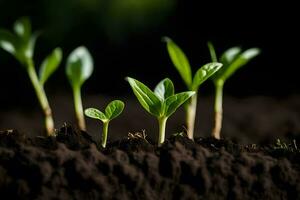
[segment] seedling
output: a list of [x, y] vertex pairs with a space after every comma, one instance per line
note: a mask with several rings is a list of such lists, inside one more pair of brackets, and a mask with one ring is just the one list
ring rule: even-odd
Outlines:
[[160, 145], [164, 142], [165, 138], [165, 132], [167, 119], [185, 102], [196, 93], [194, 91], [190, 91], [174, 94], [174, 87], [172, 82], [169, 78], [164, 79], [155, 87], [154, 92], [150, 90], [147, 86], [137, 80], [132, 78], [128, 77], [126, 79], [129, 83], [135, 95], [142, 106], [147, 112], [153, 115], [157, 118], [159, 127], [159, 132], [158, 145]]
[[89, 52], [85, 47], [82, 46], [77, 48], [72, 52], [70, 54], [68, 57], [66, 67], [66, 74], [68, 78], [73, 91], [74, 104], [75, 108], [75, 112], [79, 128], [82, 130], [86, 130], [86, 126], [84, 116], [82, 103], [81, 92], [81, 88], [83, 84], [91, 75], [93, 71], [93, 61], [92, 57]]
[[121, 114], [124, 108], [124, 103], [121, 101], [119, 100], [115, 100], [110, 103], [109, 103], [105, 109], [105, 112], [101, 112], [100, 110], [93, 108], [89, 108], [85, 110], [85, 115], [91, 118], [97, 119], [103, 122], [102, 144], [101, 142], [101, 144], [104, 149], [106, 147], [108, 131], [109, 122]]
[[31, 24], [28, 18], [24, 17], [15, 22], [13, 27], [14, 33], [4, 29], [0, 29], [0, 47], [14, 56], [24, 67], [27, 72], [32, 84], [36, 94], [41, 107], [45, 116], [45, 122], [46, 130], [48, 135], [54, 135], [54, 124], [53, 120], [52, 113], [44, 88], [45, 83], [49, 78], [56, 70], [61, 62], [62, 56], [62, 52], [60, 48], [56, 48], [49, 56], [45, 58], [41, 65], [39, 72], [39, 76], [37, 75], [33, 58], [35, 45], [36, 40], [39, 34], [36, 32], [32, 34]]
[[[242, 52], [241, 48], [237, 47], [232, 47], [223, 53], [219, 60], [223, 65], [222, 69], [217, 72], [212, 78], [215, 86], [215, 103], [214, 107], [215, 115], [215, 123], [214, 128], [212, 134], [216, 139], [220, 139], [220, 135], [222, 126], [222, 116], [223, 110], [222, 105], [223, 93], [223, 89], [225, 81], [230, 77], [240, 68], [248, 63], [252, 59], [257, 56], [261, 51], [257, 48], [251, 48], [246, 50]], [[213, 45], [209, 41], [208, 46], [212, 61], [217, 62], [217, 58], [215, 50]]]
[[167, 49], [170, 57], [175, 67], [189, 90], [193, 91], [196, 93], [188, 102], [186, 106], [186, 116], [187, 130], [187, 134], [190, 139], [193, 139], [194, 135], [194, 127], [196, 115], [197, 103], [197, 96], [200, 85], [202, 84], [222, 67], [221, 63], [214, 62], [206, 64], [198, 69], [193, 78], [192, 76], [191, 67], [189, 61], [184, 53], [176, 43], [169, 38], [165, 37], [164, 40], [167, 44]]

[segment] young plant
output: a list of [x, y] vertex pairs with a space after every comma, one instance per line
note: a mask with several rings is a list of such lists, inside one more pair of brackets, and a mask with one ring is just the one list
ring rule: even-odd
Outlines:
[[189, 90], [193, 91], [196, 93], [188, 102], [186, 106], [186, 116], [187, 130], [187, 134], [190, 139], [193, 139], [194, 135], [194, 127], [196, 115], [197, 105], [197, 96], [200, 85], [206, 81], [210, 77], [219, 70], [222, 66], [222, 64], [217, 62], [208, 63], [198, 69], [193, 78], [192, 76], [191, 67], [189, 61], [184, 53], [178, 45], [169, 38], [165, 37], [164, 40], [166, 42], [169, 55], [175, 67]]
[[78, 125], [81, 130], [86, 130], [86, 126], [84, 116], [82, 103], [81, 92], [81, 88], [83, 84], [91, 75], [93, 71], [93, 60], [91, 55], [85, 47], [81, 46], [72, 51], [68, 57], [66, 67], [66, 74], [67, 76], [73, 91], [74, 104], [75, 108], [76, 120], [77, 118]]
[[36, 32], [32, 34], [31, 24], [28, 18], [23, 17], [15, 22], [13, 27], [14, 33], [4, 29], [0, 29], [0, 47], [14, 56], [24, 67], [27, 72], [32, 84], [36, 94], [41, 107], [45, 116], [45, 122], [46, 130], [48, 135], [54, 135], [54, 124], [53, 120], [52, 113], [44, 88], [45, 83], [49, 78], [56, 70], [61, 62], [62, 56], [62, 52], [60, 48], [56, 48], [49, 56], [45, 58], [41, 65], [39, 72], [39, 76], [37, 75], [33, 58], [36, 39], [37, 39], [38, 33]]
[[108, 131], [109, 122], [121, 114], [124, 108], [124, 103], [121, 101], [119, 100], [115, 100], [110, 103], [109, 103], [105, 109], [105, 112], [101, 112], [100, 110], [93, 108], [89, 108], [85, 110], [85, 115], [91, 118], [97, 119], [103, 122], [102, 144], [101, 142], [101, 144], [104, 149], [106, 147]]
[[[251, 48], [243, 51], [238, 47], [232, 47], [224, 52], [221, 56], [219, 60], [223, 65], [222, 69], [217, 72], [212, 78], [215, 86], [215, 103], [214, 107], [215, 115], [215, 123], [214, 128], [212, 134], [216, 139], [220, 139], [220, 134], [222, 126], [222, 116], [223, 110], [222, 105], [223, 93], [223, 89], [225, 81], [230, 77], [240, 68], [248, 63], [252, 59], [257, 56], [261, 51], [257, 48]], [[218, 61], [215, 50], [212, 44], [209, 41], [208, 46], [212, 61], [214, 62]]]
[[165, 132], [167, 119], [176, 111], [178, 107], [179, 107], [191, 97], [196, 93], [192, 91], [183, 92], [174, 94], [174, 87], [172, 82], [169, 78], [164, 79], [155, 87], [154, 92], [150, 90], [147, 86], [137, 80], [132, 78], [128, 77], [126, 79], [129, 83], [135, 95], [142, 106], [147, 112], [153, 115], [157, 118], [159, 126], [159, 134], [158, 145], [160, 145], [164, 142], [165, 138]]

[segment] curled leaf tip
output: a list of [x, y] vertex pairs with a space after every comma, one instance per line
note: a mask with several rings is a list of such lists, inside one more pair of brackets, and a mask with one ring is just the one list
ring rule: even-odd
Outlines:
[[166, 36], [164, 36], [163, 38], [162, 36], [162, 40], [161, 38], [162, 42], [167, 42], [165, 43], [170, 42], [172, 41], [172, 39]]
[[244, 55], [246, 59], [251, 59], [251, 58], [256, 56], [260, 54], [261, 52], [262, 51], [258, 48], [253, 48], [246, 50], [244, 53]]

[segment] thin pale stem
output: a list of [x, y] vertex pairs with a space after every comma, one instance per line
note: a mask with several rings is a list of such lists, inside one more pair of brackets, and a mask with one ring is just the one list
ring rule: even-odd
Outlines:
[[159, 119], [158, 117], [159, 129], [159, 136], [158, 143], [159, 147], [165, 140], [165, 136], [166, 124], [168, 118], [166, 117], [160, 117]]
[[108, 131], [109, 121], [105, 121], [107, 122], [103, 122], [103, 129], [102, 136], [102, 140], [101, 144], [104, 149], [106, 147], [107, 139]]
[[27, 62], [27, 71], [36, 94], [41, 107], [44, 113], [45, 117], [45, 124], [48, 137], [49, 136], [54, 135], [54, 123], [52, 115], [52, 113], [46, 94], [44, 90], [43, 85], [40, 84], [38, 77], [36, 73], [33, 61], [32, 60]]
[[216, 91], [215, 98], [215, 103], [214, 107], [215, 115], [215, 123], [214, 128], [212, 134], [213, 137], [217, 139], [220, 139], [220, 135], [222, 126], [222, 116], [223, 110], [222, 106], [223, 102], [223, 82], [219, 82], [215, 84], [215, 93]]
[[188, 138], [193, 140], [194, 138], [194, 128], [196, 115], [197, 105], [197, 92], [196, 94], [192, 96], [189, 103], [187, 107], [186, 114], [187, 132]]
[[85, 119], [84, 116], [82, 103], [81, 92], [80, 87], [74, 87], [73, 91], [74, 99], [75, 112], [78, 125], [78, 126], [80, 129], [85, 131], [86, 129]]

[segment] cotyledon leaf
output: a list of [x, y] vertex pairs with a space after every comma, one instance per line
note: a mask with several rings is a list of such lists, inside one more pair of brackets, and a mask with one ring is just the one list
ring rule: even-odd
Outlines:
[[168, 117], [174, 113], [178, 108], [192, 96], [195, 95], [196, 92], [192, 91], [187, 91], [189, 92], [182, 92], [174, 95], [167, 98], [164, 103], [165, 105], [165, 110], [164, 114], [167, 118]]
[[99, 110], [94, 108], [89, 108], [85, 109], [85, 115], [91, 118], [98, 119], [104, 122], [108, 120], [105, 114]]
[[236, 56], [236, 58], [231, 61], [228, 65], [224, 66], [224, 69], [221, 69], [220, 73], [218, 75], [217, 73], [216, 81], [217, 79], [221, 79], [224, 81], [228, 79], [231, 75], [235, 73], [236, 70], [245, 65], [252, 59], [258, 55], [259, 55], [260, 51], [258, 48], [252, 48], [243, 52]]
[[199, 86], [210, 77], [219, 70], [222, 66], [222, 64], [220, 63], [212, 62], [214, 63], [210, 63], [206, 64], [200, 68], [198, 70], [195, 74], [194, 79], [193, 77], [193, 82], [191, 90], [196, 91], [197, 91]]
[[163, 39], [167, 44], [167, 49], [170, 57], [175, 67], [184, 81], [185, 83], [188, 87], [192, 84], [192, 80], [191, 69], [189, 62], [186, 56], [179, 46], [169, 38], [168, 37], [164, 37]]
[[40, 68], [39, 75], [40, 82], [43, 86], [45, 83], [48, 79], [54, 72], [58, 67], [61, 62], [62, 58], [62, 50], [59, 48], [55, 48], [52, 53], [47, 57], [45, 59], [42, 64]]
[[172, 82], [169, 78], [166, 78], [164, 79], [158, 83], [159, 84], [155, 87], [154, 92], [161, 100], [163, 100], [169, 97], [170, 96], [174, 95], [174, 86]]
[[70, 53], [69, 57], [67, 58], [66, 73], [71, 84], [74, 88], [75, 85], [80, 87], [91, 75], [93, 71], [93, 60], [91, 55], [87, 49], [86, 47], [80, 46]]
[[118, 100], [113, 100], [115, 101], [110, 102], [105, 109], [105, 114], [107, 119], [111, 120], [115, 118], [121, 114], [124, 108], [124, 103], [122, 101]]
[[128, 77], [126, 79], [129, 83], [135, 95], [142, 106], [146, 111], [155, 116], [159, 116], [161, 113], [162, 102], [161, 101], [155, 94], [155, 93], [150, 90], [147, 86], [135, 79]]

